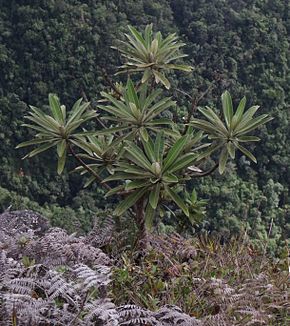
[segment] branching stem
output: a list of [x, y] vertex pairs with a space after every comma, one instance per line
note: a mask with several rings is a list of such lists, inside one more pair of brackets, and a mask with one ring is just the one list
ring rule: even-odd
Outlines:
[[123, 95], [117, 88], [108, 75], [105, 69], [103, 68], [101, 69], [103, 77], [105, 80], [115, 92], [119, 97], [122, 97]]
[[[97, 122], [101, 125], [101, 127], [105, 129], [107, 128], [105, 124], [97, 117], [96, 118]], [[84, 90], [82, 90], [82, 97], [86, 100], [84, 101], [89, 102], [88, 99], [88, 98]], [[89, 107], [92, 109], [93, 109], [91, 105], [91, 103]]]
[[195, 174], [190, 177], [196, 178], [203, 177], [207, 176], [211, 174], [218, 168], [219, 164], [217, 162], [212, 168], [206, 171]]
[[212, 83], [200, 96], [194, 98], [192, 97], [188, 94], [186, 95], [191, 97], [191, 107], [188, 113], [188, 115], [185, 123], [186, 125], [183, 134], [186, 134], [187, 131], [189, 126], [190, 120], [196, 110], [199, 103], [209, 92], [212, 89], [213, 85]]
[[77, 155], [73, 149], [73, 148], [69, 141], [68, 144], [68, 146], [69, 150], [72, 155], [90, 174], [94, 176], [99, 183], [107, 190], [111, 190], [111, 187], [106, 183], [104, 183], [102, 178], [92, 169]]

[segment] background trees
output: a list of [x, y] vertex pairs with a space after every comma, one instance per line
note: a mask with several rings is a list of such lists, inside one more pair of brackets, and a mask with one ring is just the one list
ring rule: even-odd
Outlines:
[[[109, 73], [114, 72], [113, 66], [118, 65], [117, 53], [111, 52], [108, 58], [109, 48], [118, 39], [128, 23], [141, 26], [153, 21], [155, 28], [164, 32], [177, 32], [188, 45], [186, 50], [192, 60], [188, 63], [195, 67], [191, 76], [182, 77], [180, 73], [176, 73], [173, 86], [183, 88], [195, 98], [197, 92], [203, 92], [212, 81], [217, 80], [204, 99], [208, 104], [219, 96], [225, 88], [229, 89], [235, 98], [241, 98], [244, 93], [251, 103], [260, 102], [262, 113], [270, 113], [275, 119], [260, 131], [261, 143], [254, 149], [260, 164], [250, 166], [244, 157], [238, 157], [237, 163], [228, 167], [227, 185], [222, 187], [219, 181], [207, 180], [194, 183], [209, 198], [217, 198], [208, 203], [206, 228], [222, 228], [225, 233], [248, 223], [253, 226], [256, 218], [260, 216], [262, 222], [256, 235], [266, 234], [273, 215], [276, 235], [289, 232], [285, 223], [289, 214], [289, 163], [289, 110], [286, 105], [289, 100], [289, 69], [287, 63], [289, 48], [288, 34], [289, 30], [288, 4], [284, 1], [267, 2], [253, 1], [177, 1], [94, 1], [76, 1], [17, 1], [1, 2], [0, 90], [1, 98], [0, 121], [1, 152], [0, 159], [1, 168], [0, 179], [1, 186], [29, 197], [42, 205], [46, 203], [72, 206], [77, 209], [81, 206], [78, 196], [83, 196], [81, 180], [76, 175], [57, 177], [54, 171], [54, 161], [44, 168], [44, 156], [30, 161], [19, 161], [22, 154], [14, 150], [15, 145], [23, 140], [27, 131], [19, 128], [20, 121], [27, 112], [26, 102], [39, 107], [45, 100], [47, 92], [61, 93], [64, 102], [70, 104], [84, 92], [92, 100], [106, 83], [101, 69], [105, 67]], [[176, 98], [181, 108], [179, 115], [183, 114], [182, 105], [190, 103], [189, 97], [176, 92]], [[250, 200], [246, 209], [243, 199], [252, 193], [261, 201]], [[99, 188], [97, 193], [93, 190], [86, 195], [102, 201]], [[243, 185], [245, 192], [238, 191], [236, 184]]]

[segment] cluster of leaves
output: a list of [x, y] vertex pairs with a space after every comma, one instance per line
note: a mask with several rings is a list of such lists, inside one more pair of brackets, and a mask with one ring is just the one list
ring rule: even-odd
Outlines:
[[[178, 194], [185, 189], [186, 181], [209, 174], [195, 173], [191, 166], [203, 164], [213, 153], [222, 148], [218, 165], [220, 173], [224, 172], [229, 153], [231, 158], [235, 158], [235, 149], [238, 149], [254, 160], [254, 156], [238, 143], [257, 140], [257, 137], [245, 135], [272, 119], [266, 114], [256, 118], [252, 118], [258, 107], [252, 107], [245, 112], [245, 97], [241, 101], [235, 114], [230, 94], [226, 92], [222, 94], [223, 114], [226, 126], [214, 111], [208, 108], [200, 111], [211, 121], [207, 122], [199, 119], [191, 119], [191, 110], [189, 110], [187, 124], [161, 117], [164, 112], [175, 104], [169, 97], [162, 98], [162, 91], [156, 87], [160, 80], [156, 80], [156, 70], [166, 67], [156, 65], [166, 58], [171, 62], [181, 57], [175, 53], [180, 46], [175, 36], [171, 35], [162, 42], [162, 33], [157, 33], [155, 38], [151, 43], [152, 25], [146, 27], [144, 37], [134, 28], [129, 27], [132, 37], [128, 35], [131, 45], [123, 44], [124, 51], [130, 51], [130, 58], [140, 60], [139, 53], [142, 44], [150, 47], [148, 54], [142, 52], [142, 56], [154, 59], [153, 67], [146, 64], [139, 65], [137, 71], [147, 73], [150, 68], [154, 73], [135, 85], [129, 77], [126, 87], [113, 94], [102, 92], [103, 100], [110, 103], [97, 106], [110, 115], [100, 117], [107, 122], [112, 122], [115, 126], [107, 128], [105, 124], [100, 131], [76, 131], [87, 122], [97, 118], [96, 111], [89, 109], [89, 103], [81, 104], [81, 99], [76, 102], [67, 119], [65, 106], [61, 105], [56, 95], [49, 94], [49, 101], [51, 116], [43, 113], [38, 109], [31, 107], [32, 112], [26, 117], [35, 124], [24, 124], [24, 126], [39, 131], [33, 140], [22, 143], [17, 147], [41, 145], [27, 155], [31, 157], [52, 147], [56, 147], [58, 158], [58, 174], [62, 173], [68, 152], [81, 164], [78, 170], [92, 174], [87, 184], [95, 180], [102, 182], [108, 191], [106, 196], [120, 194], [125, 197], [115, 209], [115, 214], [120, 216], [132, 207], [140, 230], [144, 229], [144, 219], [151, 227], [153, 218], [160, 206], [169, 201], [173, 201], [189, 218], [192, 201], [185, 200]], [[116, 180], [122, 183], [112, 189], [107, 183]], [[97, 160], [96, 164], [86, 164], [83, 159]], [[179, 68], [184, 71], [186, 66], [173, 66], [169, 64], [167, 68]], [[104, 144], [104, 137], [107, 133], [116, 137], [110, 137]], [[203, 144], [201, 141], [205, 138], [211, 142]], [[73, 148], [84, 151], [76, 154]], [[137, 53], [132, 51], [131, 46], [135, 47]], [[193, 127], [198, 130], [193, 133]], [[158, 58], [153, 58], [155, 53]], [[161, 47], [158, 51], [158, 43]]]
[[132, 35], [125, 34], [128, 42], [122, 42], [123, 47], [117, 48], [127, 60], [125, 64], [120, 67], [124, 72], [129, 73], [143, 72], [143, 76], [140, 83], [145, 83], [153, 77], [157, 84], [162, 83], [168, 90], [170, 87], [170, 83], [163, 71], [174, 69], [188, 72], [192, 70], [192, 68], [186, 65], [174, 64], [175, 60], [188, 56], [187, 55], [180, 53], [180, 48], [186, 44], [179, 42], [176, 34], [170, 34], [164, 39], [160, 31], [153, 36], [152, 30], [153, 26], [152, 24], [146, 26], [144, 33], [144, 36], [133, 27], [129, 25], [129, 29]]
[[220, 173], [224, 172], [229, 155], [233, 160], [236, 155], [236, 150], [240, 150], [245, 155], [257, 164], [256, 158], [244, 147], [240, 143], [260, 141], [259, 137], [246, 135], [262, 124], [270, 121], [271, 119], [266, 113], [253, 119], [253, 116], [260, 106], [253, 106], [244, 113], [246, 102], [245, 96], [240, 102], [235, 113], [234, 113], [232, 99], [229, 93], [226, 91], [222, 96], [222, 100], [223, 112], [225, 120], [225, 125], [215, 112], [210, 107], [198, 109], [208, 120], [208, 121], [197, 119], [192, 120], [192, 125], [208, 133], [210, 139], [219, 141], [219, 147], [223, 147], [219, 159], [219, 169]]

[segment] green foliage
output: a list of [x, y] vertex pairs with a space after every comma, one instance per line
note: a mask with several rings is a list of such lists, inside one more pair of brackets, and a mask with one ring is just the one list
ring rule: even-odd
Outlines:
[[234, 113], [232, 99], [229, 92], [225, 91], [221, 96], [223, 109], [223, 114], [226, 124], [223, 123], [215, 112], [210, 107], [198, 109], [209, 121], [206, 121], [198, 119], [193, 119], [191, 123], [194, 127], [198, 128], [208, 133], [210, 139], [217, 142], [217, 147], [223, 147], [219, 159], [219, 171], [222, 175], [225, 169], [229, 155], [233, 159], [235, 158], [237, 149], [239, 150], [257, 164], [256, 158], [244, 147], [240, 143], [260, 141], [258, 137], [246, 135], [263, 124], [268, 122], [273, 119], [266, 114], [253, 118], [254, 114], [258, 110], [259, 106], [254, 106], [250, 108], [245, 112], [246, 98], [244, 97], [240, 102], [236, 111]]
[[[236, 113], [233, 113], [232, 100], [228, 92], [223, 93], [222, 97], [224, 118], [226, 122], [226, 128], [215, 113], [209, 109], [201, 111], [210, 121], [209, 123], [195, 118], [191, 124], [196, 128], [205, 132], [213, 142], [199, 147], [195, 144], [203, 135], [199, 133], [193, 137], [188, 134], [193, 130], [184, 124], [173, 126], [170, 120], [160, 118], [161, 114], [174, 104], [169, 97], [156, 101], [156, 98], [162, 95], [162, 91], [153, 90], [154, 84], [149, 85], [149, 79], [143, 80], [136, 87], [129, 78], [126, 87], [121, 93], [113, 95], [103, 92], [102, 95], [113, 104], [98, 107], [104, 111], [110, 113], [113, 117], [104, 117], [104, 119], [114, 122], [116, 126], [107, 129], [105, 125], [101, 131], [76, 133], [84, 122], [95, 119], [97, 114], [93, 111], [86, 111], [89, 103], [81, 105], [81, 99], [77, 101], [67, 118], [65, 106], [61, 106], [57, 97], [50, 94], [49, 99], [51, 115], [47, 115], [31, 106], [32, 113], [27, 118], [35, 124], [25, 124], [26, 127], [40, 131], [32, 141], [21, 143], [18, 147], [41, 144], [41, 146], [29, 153], [26, 157], [31, 157], [56, 145], [59, 159], [57, 170], [59, 174], [63, 171], [67, 154], [67, 149], [82, 166], [81, 173], [85, 170], [90, 173], [91, 177], [85, 185], [95, 180], [104, 184], [110, 195], [122, 194], [125, 198], [119, 203], [114, 212], [119, 217], [133, 206], [135, 215], [140, 231], [152, 226], [156, 209], [163, 200], [172, 201], [189, 217], [189, 209], [194, 202], [184, 200], [178, 193], [185, 189], [185, 181], [195, 177], [186, 171], [187, 168], [207, 158], [220, 147], [224, 146], [219, 161], [219, 171], [223, 174], [229, 152], [231, 157], [235, 158], [234, 147], [247, 152], [238, 142], [254, 140], [243, 136], [271, 119], [266, 115], [253, 119], [257, 107], [253, 107], [243, 114], [245, 106], [245, 98], [241, 101]], [[171, 45], [172, 35], [162, 43], [161, 33], [157, 33], [156, 39], [150, 43], [151, 27], [145, 27], [145, 40], [134, 28], [128, 26], [139, 46], [141, 42], [157, 49], [158, 42], [162, 45], [160, 51], [166, 57], [172, 58], [180, 45]], [[111, 157], [111, 170], [107, 169], [108, 164], [100, 147], [96, 137], [90, 139], [89, 135], [97, 136], [116, 133], [116, 141], [107, 145], [115, 146], [111, 154], [115, 151], [119, 154]], [[103, 160], [103, 164], [87, 165], [82, 159], [91, 157]], [[111, 175], [104, 179], [94, 170], [101, 166], [106, 168]], [[111, 181], [118, 181], [122, 184], [112, 189], [107, 183]], [[72, 145], [86, 152], [80, 156], [73, 151]], [[161, 131], [157, 126], [164, 124], [169, 125], [172, 129]], [[132, 59], [139, 60], [139, 53], [129, 52]], [[150, 138], [150, 131], [159, 132], [154, 141]], [[179, 132], [174, 136], [175, 140], [171, 142], [171, 136], [179, 130], [185, 130], [183, 134]], [[189, 109], [188, 117], [189, 123], [191, 114]], [[168, 50], [164, 50], [168, 43]], [[217, 139], [219, 144], [214, 144]], [[172, 42], [177, 40], [175, 36]], [[125, 130], [125, 135], [121, 132]], [[145, 210], [145, 220], [143, 217]]]
[[168, 90], [170, 87], [170, 83], [163, 71], [173, 69], [190, 72], [192, 68], [186, 65], [175, 64], [171, 63], [176, 60], [188, 56], [180, 53], [180, 48], [186, 44], [184, 43], [178, 42], [178, 37], [174, 34], [170, 34], [165, 39], [159, 31], [153, 36], [152, 28], [152, 24], [146, 26], [145, 30], [143, 34], [139, 32], [133, 27], [129, 25], [129, 30], [132, 35], [125, 34], [127, 41], [122, 43], [121, 47], [115, 49], [119, 50], [126, 59], [126, 63], [120, 67], [125, 73], [131, 73], [142, 72], [143, 76], [140, 83], [145, 83], [152, 80], [157, 84], [162, 83]]
[[75, 232], [76, 230], [81, 234], [90, 231], [92, 227], [93, 223], [94, 215], [98, 213], [98, 209], [92, 205], [90, 208], [85, 207], [77, 205], [73, 208], [66, 206], [67, 207], [62, 207], [56, 204], [52, 205], [47, 205], [41, 206], [36, 202], [29, 199], [28, 197], [22, 196], [12, 191], [8, 191], [7, 189], [0, 187], [0, 214], [8, 208], [12, 210], [22, 210], [27, 209], [32, 210], [38, 212], [42, 214], [49, 219], [51, 225], [56, 227], [60, 227], [65, 229], [69, 232]]
[[99, 134], [109, 134], [124, 131], [124, 137], [128, 139], [133, 139], [138, 136], [142, 137], [146, 141], [148, 141], [148, 132], [150, 131], [159, 132], [163, 125], [170, 125], [171, 123], [170, 119], [162, 118], [158, 118], [162, 112], [174, 106], [175, 102], [168, 97], [163, 98], [159, 101], [158, 98], [162, 92], [159, 88], [159, 90], [149, 91], [147, 82], [137, 92], [132, 81], [128, 79], [126, 88], [120, 100], [107, 93], [103, 92], [101, 94], [107, 101], [111, 102], [111, 105], [99, 105], [98, 107], [103, 111], [110, 113], [111, 116], [106, 116], [102, 117], [104, 120], [111, 121], [117, 124], [117, 126], [113, 128], [107, 128], [99, 132]]
[[40, 132], [35, 135], [35, 139], [20, 144], [15, 148], [19, 148], [34, 145], [41, 145], [29, 153], [23, 158], [30, 158], [53, 147], [56, 147], [58, 158], [57, 173], [62, 174], [65, 164], [67, 155], [67, 144], [70, 142], [79, 146], [78, 141], [80, 136], [86, 135], [86, 133], [79, 134], [75, 132], [83, 123], [96, 117], [96, 112], [87, 110], [89, 103], [82, 103], [82, 99], [79, 99], [74, 105], [67, 118], [66, 107], [60, 104], [58, 97], [52, 94], [49, 94], [49, 100], [51, 115], [45, 114], [38, 109], [30, 105], [32, 111], [25, 118], [31, 121], [34, 124], [25, 124], [21, 125]]
[[[154, 142], [150, 137], [146, 141], [142, 140], [143, 147], [141, 148], [132, 142], [127, 141], [125, 147], [124, 161], [116, 162], [115, 173], [103, 181], [122, 180], [127, 180], [123, 190], [129, 191], [133, 191], [126, 199], [118, 205], [115, 211], [117, 215], [122, 215], [125, 211], [136, 203], [142, 196], [146, 196], [148, 200], [146, 211], [146, 220], [148, 226], [151, 222], [156, 209], [164, 196], [167, 195], [180, 207], [188, 217], [189, 213], [187, 206], [177, 193], [171, 188], [180, 183], [180, 179], [184, 178], [181, 172], [197, 160], [197, 155], [193, 153], [184, 153], [184, 149], [188, 140], [188, 136], [184, 136], [177, 141], [170, 149], [165, 152], [165, 138], [163, 133], [159, 133]], [[120, 190], [119, 186], [117, 189]]]

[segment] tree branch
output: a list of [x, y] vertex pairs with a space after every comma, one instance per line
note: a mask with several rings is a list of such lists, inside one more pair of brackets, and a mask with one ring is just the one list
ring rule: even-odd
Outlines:
[[99, 183], [107, 190], [111, 190], [111, 187], [106, 183], [102, 183], [103, 179], [92, 169], [75, 153], [70, 143], [68, 141], [68, 146], [69, 150], [72, 155], [90, 174], [94, 176]]
[[184, 91], [177, 88], [175, 90], [180, 93], [188, 97], [192, 100], [193, 100], [193, 97], [188, 93]]
[[193, 179], [194, 178], [204, 177], [207, 176], [211, 174], [218, 168], [219, 164], [220, 163], [216, 163], [212, 168], [206, 171], [195, 174], [192, 175]]
[[195, 98], [191, 97], [192, 101], [191, 102], [191, 108], [188, 113], [188, 116], [185, 123], [186, 125], [183, 134], [186, 134], [187, 131], [189, 126], [190, 120], [196, 110], [199, 103], [209, 92], [213, 87], [213, 82], [201, 95]]
[[[97, 122], [102, 126], [102, 128], [106, 129], [107, 128], [105, 124], [97, 117], [96, 118]], [[89, 102], [85, 92], [82, 88], [81, 94], [82, 92], [82, 97], [84, 98], [86, 102]], [[93, 109], [90, 103], [89, 107], [92, 109]]]
[[115, 92], [119, 97], [119, 98], [123, 96], [123, 94], [117, 89], [115, 85], [110, 78], [107, 73], [105, 69], [103, 67], [101, 70], [103, 77], [105, 80]]

